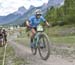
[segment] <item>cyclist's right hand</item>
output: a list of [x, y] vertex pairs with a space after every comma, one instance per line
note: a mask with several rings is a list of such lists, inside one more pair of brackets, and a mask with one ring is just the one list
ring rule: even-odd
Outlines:
[[29, 21], [26, 21], [26, 25], [29, 29], [30, 28], [30, 24]]
[[28, 25], [26, 26], [29, 28], [32, 26]]

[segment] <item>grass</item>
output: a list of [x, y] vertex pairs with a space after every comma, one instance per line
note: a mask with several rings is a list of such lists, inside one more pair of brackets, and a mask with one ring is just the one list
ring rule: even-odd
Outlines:
[[70, 45], [75, 44], [75, 36], [62, 36], [64, 37], [61, 36], [59, 37], [51, 37], [51, 39], [54, 43], [58, 43], [63, 44], [61, 43], [68, 44], [72, 44]]
[[30, 39], [27, 35], [29, 32], [26, 32], [25, 28], [24, 31], [22, 28], [22, 31], [21, 31], [19, 36], [15, 39], [16, 42], [24, 45], [28, 47], [29, 47]]
[[16, 56], [13, 60], [15, 65], [22, 65], [29, 64], [27, 61], [27, 60], [17, 57]]
[[[63, 26], [56, 26], [49, 29], [47, 29], [44, 31], [48, 34], [50, 41], [51, 39], [52, 44], [62, 45], [66, 44], [64, 45], [71, 45], [68, 47], [73, 46], [75, 46], [75, 33], [74, 29], [75, 31], [74, 25], [67, 25]], [[20, 35], [15, 39], [15, 41], [28, 47], [30, 47], [29, 44], [29, 37], [27, 37], [27, 32], [26, 34], [25, 30], [26, 29], [22, 30]], [[14, 60], [15, 65], [19, 65], [24, 64], [25, 65], [24, 62], [27, 64], [28, 64], [27, 61], [26, 61], [23, 59], [22, 59], [15, 57]]]
[[46, 29], [46, 33], [50, 36], [55, 36], [53, 37], [58, 36], [71, 36], [75, 35], [75, 25], [65, 25], [63, 26], [58, 26], [52, 27], [48, 29]]
[[[9, 64], [14, 65], [23, 65], [27, 64], [27, 61], [24, 59], [19, 58], [21, 57], [16, 57], [14, 50], [11, 46], [8, 45], [7, 48], [6, 54], [7, 52], [5, 59], [5, 65], [11, 65]], [[4, 51], [4, 47], [0, 47], [0, 65], [2, 65], [3, 57]]]
[[[50, 40], [51, 40], [52, 43], [54, 44], [67, 44], [67, 45], [71, 45], [71, 46], [75, 45], [75, 36], [57, 36], [57, 37], [56, 36], [55, 37], [54, 36], [53, 37], [49, 37]], [[20, 43], [28, 47], [29, 47], [29, 43], [28, 43], [29, 42], [27, 38], [18, 38], [16, 39], [16, 42]], [[26, 43], [27, 42], [27, 43]]]
[[22, 44], [23, 44], [23, 45], [28, 47], [29, 46], [29, 42], [28, 38], [22, 37], [23, 38], [19, 38], [15, 39], [16, 42]]
[[[48, 35], [50, 39], [53, 43], [60, 44], [71, 44], [71, 45], [75, 43], [75, 24], [70, 25], [58, 26], [52, 27], [48, 29], [46, 27], [45, 31]], [[26, 43], [26, 42], [30, 41], [28, 39], [30, 38], [27, 38], [27, 32], [26, 34], [25, 30], [22, 30], [21, 35], [15, 40], [18, 42], [22, 43], [27, 46], [30, 44]]]
[[[5, 59], [6, 58], [5, 60], [8, 60], [6, 59], [10, 56], [14, 56], [13, 48], [9, 46], [7, 46], [6, 55]], [[1, 60], [0, 65], [2, 65], [3, 58], [4, 52], [4, 47], [0, 47], [0, 62]], [[4, 63], [7, 65], [6, 63], [7, 61]]]

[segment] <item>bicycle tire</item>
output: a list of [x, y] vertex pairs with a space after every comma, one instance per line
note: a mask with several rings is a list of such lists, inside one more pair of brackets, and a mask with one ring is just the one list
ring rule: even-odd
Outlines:
[[[33, 48], [31, 48], [32, 54], [35, 55], [36, 55], [37, 51], [37, 47], [36, 46]], [[33, 38], [33, 42], [36, 43], [36, 42]]]
[[50, 45], [48, 36], [44, 33], [42, 33], [38, 36], [40, 36], [39, 39], [40, 42], [40, 39], [44, 37], [46, 40], [47, 44], [48, 48], [47, 46], [48, 50], [48, 54], [47, 52], [46, 56], [43, 56], [41, 52], [40, 44], [38, 44], [38, 48], [40, 56], [43, 60], [47, 60], [49, 58], [50, 54]]
[[37, 48], [31, 48], [32, 54], [35, 55], [36, 55], [37, 51]]

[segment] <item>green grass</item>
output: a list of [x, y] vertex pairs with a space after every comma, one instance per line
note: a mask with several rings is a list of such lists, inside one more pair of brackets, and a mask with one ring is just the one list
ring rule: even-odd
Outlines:
[[[54, 43], [67, 44], [72, 44], [70, 45], [75, 44], [75, 24], [70, 25], [58, 26], [52, 27], [48, 29], [46, 27], [45, 31], [48, 35], [52, 42]], [[20, 36], [18, 36], [20, 37], [15, 40], [17, 41], [24, 44], [24, 45], [28, 46], [29, 44], [25, 42], [30, 41], [28, 40], [29, 38], [27, 36], [27, 32], [26, 34], [25, 30], [23, 30]]]
[[[9, 65], [8, 64], [10, 65], [9, 62], [10, 60], [11, 65], [21, 65], [25, 64], [24, 65], [28, 63], [27, 60], [23, 59], [19, 57], [16, 57], [14, 50], [11, 46], [8, 45], [7, 47], [5, 60], [5, 65]], [[4, 51], [4, 47], [0, 47], [0, 65], [2, 65], [3, 57]]]
[[75, 35], [75, 25], [66, 25], [62, 26], [58, 26], [52, 27], [48, 29], [45, 29], [46, 33], [50, 36], [71, 36]]
[[[4, 62], [6, 63], [4, 64], [8, 64], [6, 62], [8, 61], [7, 59], [7, 58], [11, 56], [12, 58], [14, 55], [14, 53], [13, 48], [8, 45], [6, 51], [6, 58], [5, 56], [6, 59], [5, 60], [7, 60], [7, 61]], [[3, 58], [4, 52], [4, 47], [0, 47], [0, 62], [1, 60], [0, 65], [2, 65]]]
[[[53, 36], [53, 37], [49, 37], [49, 38], [53, 44], [61, 44], [64, 45], [65, 44], [73, 46], [72, 45], [75, 45], [75, 36], [56, 36], [55, 37]], [[17, 42], [26, 46], [29, 47], [29, 43], [28, 43], [29, 42], [27, 38], [17, 38], [16, 41]], [[27, 43], [26, 43], [27, 42]]]
[[30, 45], [29, 41], [30, 43], [30, 37], [29, 37], [26, 35], [30, 32], [26, 32], [25, 28], [24, 30], [23, 28], [20, 34], [15, 40], [16, 42], [24, 45], [28, 47], [29, 47], [29, 43]]
[[27, 61], [27, 60], [17, 57], [16, 56], [13, 60], [15, 65], [22, 65], [29, 64]]
[[60, 36], [62, 37], [51, 37], [51, 39], [54, 43], [58, 43], [63, 44], [61, 43], [66, 44], [75, 44], [75, 36], [62, 36], [64, 37]]
[[29, 47], [29, 39], [25, 37], [21, 37], [23, 38], [19, 38], [15, 39], [16, 42], [20, 44], [24, 44], [22, 45]]

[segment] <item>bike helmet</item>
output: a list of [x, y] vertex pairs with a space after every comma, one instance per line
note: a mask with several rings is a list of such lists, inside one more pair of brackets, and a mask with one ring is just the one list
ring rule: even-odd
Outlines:
[[40, 9], [37, 9], [35, 12], [36, 15], [41, 15], [42, 13]]

